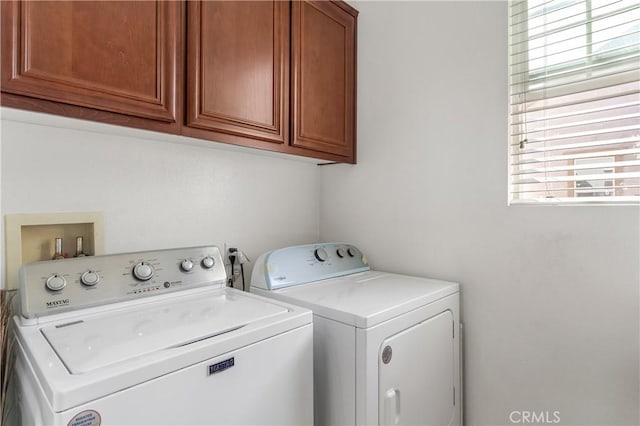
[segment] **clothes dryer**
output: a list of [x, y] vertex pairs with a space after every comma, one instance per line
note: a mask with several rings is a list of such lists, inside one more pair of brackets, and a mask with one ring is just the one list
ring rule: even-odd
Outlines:
[[460, 425], [462, 414], [460, 361], [459, 285], [455, 283], [371, 270], [366, 258], [356, 246], [339, 243], [324, 243], [278, 249], [261, 255], [254, 266], [250, 288], [251, 292], [311, 309], [314, 317], [314, 351], [315, 425]]

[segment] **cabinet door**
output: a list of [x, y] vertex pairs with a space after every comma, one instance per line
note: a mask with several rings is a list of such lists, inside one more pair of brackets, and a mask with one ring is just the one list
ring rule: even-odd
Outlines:
[[[189, 1], [188, 5], [187, 80], [187, 126], [210, 131], [193, 135], [249, 145], [255, 140], [284, 144], [288, 140], [289, 38], [289, 3], [280, 1]], [[239, 141], [233, 137], [241, 137]]]
[[355, 162], [355, 90], [356, 56], [356, 11], [345, 4], [323, 1], [295, 1], [292, 5], [292, 70], [293, 130], [292, 145], [313, 150], [335, 154], [347, 157], [348, 161]]
[[[181, 41], [181, 5], [177, 2], [151, 1], [2, 1], [2, 92], [28, 97], [25, 102], [33, 104], [34, 98], [57, 102], [49, 103], [51, 112], [65, 114], [68, 108], [55, 109], [59, 103], [177, 124], [176, 82], [180, 60], [178, 48]], [[124, 124], [119, 118], [112, 121]], [[8, 99], [20, 99], [10, 95]]]

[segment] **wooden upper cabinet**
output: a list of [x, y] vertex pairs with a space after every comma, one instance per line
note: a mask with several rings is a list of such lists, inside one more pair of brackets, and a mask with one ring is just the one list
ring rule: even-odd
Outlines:
[[343, 1], [216, 1], [132, 0], [128, 1], [0, 0], [1, 28], [0, 105], [165, 132], [340, 162], [355, 163], [356, 21], [358, 12]]
[[[185, 134], [254, 146], [262, 146], [266, 143], [286, 144], [288, 138], [289, 90], [289, 52], [290, 6], [287, 1], [188, 1], [187, 72], [187, 106]], [[189, 127], [210, 131], [206, 133], [190, 131]]]
[[357, 11], [344, 3], [324, 1], [293, 1], [292, 6], [292, 145], [298, 147], [344, 156], [347, 162], [355, 162], [355, 115], [356, 59], [356, 23]]
[[[181, 49], [181, 4], [176, 1], [2, 1], [2, 77], [3, 105], [13, 106], [124, 124], [131, 118], [151, 119], [178, 128], [181, 120], [177, 113], [182, 98], [176, 92], [182, 60]], [[97, 116], [80, 108], [70, 108], [63, 105], [70, 105], [118, 114]], [[144, 120], [132, 125], [148, 128]], [[53, 101], [37, 105], [34, 99]], [[8, 92], [22, 97], [7, 96]]]

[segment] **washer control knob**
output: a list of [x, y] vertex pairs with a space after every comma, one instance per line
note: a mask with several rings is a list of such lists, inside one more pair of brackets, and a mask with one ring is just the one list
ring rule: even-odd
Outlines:
[[192, 261], [189, 259], [185, 259], [181, 261], [180, 267], [184, 272], [188, 272], [192, 271], [194, 265]]
[[88, 270], [82, 274], [80, 280], [83, 285], [89, 286], [93, 286], [99, 283], [100, 278], [97, 272], [90, 270]]
[[133, 269], [133, 273], [134, 277], [142, 281], [146, 281], [152, 278], [154, 272], [153, 267], [149, 264], [144, 262], [140, 262], [135, 265]]
[[327, 251], [322, 248], [317, 248], [319, 249], [315, 249], [314, 253], [315, 257], [318, 261], [323, 262], [327, 260], [328, 256]]
[[336, 254], [337, 254], [339, 258], [344, 258], [347, 254], [345, 249], [343, 248], [339, 248], [336, 250]]
[[49, 276], [46, 281], [46, 286], [49, 290], [56, 291], [62, 290], [66, 285], [66, 281], [64, 277], [60, 275], [56, 274], [52, 274], [54, 275]]
[[209, 256], [207, 256], [203, 258], [202, 263], [202, 267], [206, 269], [210, 269], [215, 265], [215, 261], [213, 257]]
[[352, 248], [348, 248], [347, 252], [350, 257], [354, 257], [358, 254], [357, 253], [356, 249]]

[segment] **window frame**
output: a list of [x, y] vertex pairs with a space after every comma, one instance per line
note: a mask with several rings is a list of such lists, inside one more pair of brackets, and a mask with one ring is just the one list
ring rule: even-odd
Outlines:
[[[579, 71], [581, 67], [585, 67], [587, 73], [594, 65], [607, 64], [614, 60], [627, 60], [629, 56], [634, 57], [640, 49], [640, 44], [611, 48], [599, 53], [593, 50], [591, 16], [594, 10], [592, 0], [585, 0], [584, 19], [572, 25], [576, 27], [585, 26], [585, 36], [588, 40], [585, 46], [587, 52], [583, 58], [545, 68], [537, 68], [534, 73], [529, 67], [529, 48], [516, 53], [521, 56], [515, 64], [524, 68], [523, 77], [519, 82], [513, 82], [513, 77], [521, 73], [512, 72], [513, 45], [529, 41], [529, 17], [520, 17], [517, 24], [519, 27], [514, 38], [513, 19], [518, 13], [513, 14], [510, 5], [508, 18], [509, 28], [508, 46], [509, 110], [508, 157], [508, 205], [517, 205], [640, 205], [640, 196], [632, 200], [614, 198], [620, 196], [623, 188], [617, 188], [626, 178], [613, 178], [613, 195], [592, 197], [588, 200], [581, 200], [576, 187], [578, 180], [568, 181], [566, 193], [553, 197], [536, 196], [535, 198], [523, 198], [517, 194], [536, 192], [528, 191], [513, 181], [518, 181], [520, 176], [527, 175], [517, 172], [530, 170], [517, 160], [527, 153], [521, 151], [523, 143], [520, 143], [521, 149], [517, 147], [516, 135], [524, 135], [524, 143], [527, 143], [527, 106], [531, 101], [526, 98], [531, 91], [532, 81], [538, 80], [551, 74], [554, 78], [561, 74]], [[566, 155], [569, 151], [571, 155], [595, 152], [606, 152], [606, 149], [586, 148], [582, 150], [557, 151], [557, 155]], [[607, 17], [635, 10], [637, 6], [628, 6], [602, 15]], [[637, 34], [640, 38], [640, 29], [602, 41], [604, 43]], [[521, 13], [530, 14], [529, 0], [524, 0], [516, 2], [525, 5]], [[626, 166], [614, 165], [612, 173], [620, 173]], [[577, 169], [567, 170], [567, 177], [578, 176]], [[611, 155], [614, 159], [614, 164], [624, 160], [623, 155]], [[576, 166], [576, 159], [567, 159], [568, 168]], [[522, 96], [524, 100], [513, 102], [514, 96]], [[547, 162], [542, 162], [542, 168], [550, 167]], [[633, 19], [628, 22], [633, 27], [637, 21]], [[599, 179], [605, 187], [606, 179]], [[602, 81], [609, 81], [609, 77], [603, 77]], [[556, 95], [540, 99], [553, 99]], [[546, 36], [543, 31], [537, 38]], [[539, 6], [541, 12], [544, 8], [544, 4]], [[603, 7], [599, 4], [595, 9]], [[640, 153], [636, 158], [640, 161]], [[518, 116], [524, 118], [516, 120]], [[611, 77], [615, 81], [615, 75]], [[580, 93], [582, 89], [575, 92]]]

